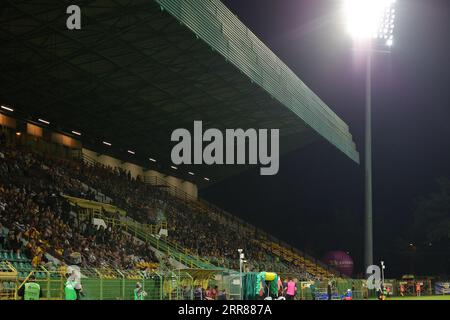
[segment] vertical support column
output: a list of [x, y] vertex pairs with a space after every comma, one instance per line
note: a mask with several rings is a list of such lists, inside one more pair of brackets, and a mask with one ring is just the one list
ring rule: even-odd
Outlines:
[[364, 248], [365, 266], [364, 274], [366, 271], [368, 266], [373, 265], [373, 228], [372, 205], [372, 146], [371, 113], [372, 103], [371, 99], [372, 93], [372, 83], [371, 76], [372, 70], [372, 53], [369, 48], [367, 59], [366, 74], [366, 95], [365, 122], [365, 244]]

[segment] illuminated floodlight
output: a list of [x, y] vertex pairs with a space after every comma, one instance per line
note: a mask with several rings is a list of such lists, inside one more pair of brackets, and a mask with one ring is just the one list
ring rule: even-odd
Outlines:
[[150, 158], [148, 159], [152, 162], [156, 162], [156, 160], [152, 158]]
[[1, 109], [8, 111], [13, 112], [15, 111], [13, 109], [2, 105], [1, 107], [0, 105]]
[[47, 125], [51, 124], [50, 123], [49, 121], [39, 118], [38, 121]]
[[364, 40], [375, 39], [383, 41], [387, 46], [392, 46], [394, 42], [393, 37], [395, 25], [395, 21], [396, 13], [395, 8], [396, 0], [344, 0], [344, 11], [347, 30], [352, 37], [357, 40]]
[[109, 142], [103, 141], [102, 143], [107, 146], [111, 146], [113, 145]]
[[75, 130], [71, 131], [72, 133], [73, 134], [79, 136], [81, 136], [81, 133], [77, 131], [73, 131]]

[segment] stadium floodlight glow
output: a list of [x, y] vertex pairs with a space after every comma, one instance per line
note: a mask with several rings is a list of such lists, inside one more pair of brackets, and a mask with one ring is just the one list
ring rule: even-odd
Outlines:
[[72, 131], [71, 130], [72, 134], [79, 136], [81, 136], [81, 133], [77, 131]]
[[0, 105], [1, 109], [2, 109], [7, 111], [14, 112], [14, 109], [7, 107], [2, 105], [1, 107]]
[[135, 152], [131, 150], [127, 150], [128, 153], [134, 155], [135, 155]]
[[45, 124], [49, 125], [51, 123], [49, 121], [39, 118], [38, 121]]
[[102, 143], [107, 146], [112, 146], [112, 144], [108, 142], [104, 141]]
[[345, 21], [347, 26], [347, 30], [354, 39], [361, 40], [377, 39], [385, 42], [387, 46], [392, 46], [394, 42], [393, 40], [393, 36], [395, 25], [395, 18], [396, 14], [395, 7], [396, 0], [345, 0], [344, 7]]

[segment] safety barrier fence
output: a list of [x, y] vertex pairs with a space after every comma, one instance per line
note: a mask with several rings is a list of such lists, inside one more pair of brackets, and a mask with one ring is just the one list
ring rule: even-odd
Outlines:
[[10, 300], [16, 298], [16, 290], [18, 277], [18, 273], [10, 262], [3, 260], [5, 261], [0, 261], [0, 300]]
[[[194, 296], [194, 289], [198, 284], [204, 288], [217, 285], [220, 291], [224, 289], [227, 294], [228, 299], [237, 300], [241, 299], [240, 273], [218, 270], [211, 270], [195, 269], [159, 271], [121, 270], [106, 268], [86, 268], [81, 270], [81, 281], [83, 288], [82, 300], [134, 300], [137, 283], [140, 283], [145, 293], [144, 300], [192, 300]], [[0, 262], [0, 300], [11, 300], [20, 299], [18, 293], [27, 281], [32, 281], [38, 283], [42, 290], [44, 300], [64, 300], [64, 289], [67, 278], [67, 269], [49, 270], [42, 268], [30, 270], [24, 277], [8, 261], [4, 260]], [[294, 274], [280, 274], [281, 279], [291, 278], [298, 280], [296, 300], [328, 300], [331, 295], [331, 300], [342, 300], [350, 291], [353, 300], [375, 298], [375, 290], [367, 290], [366, 281], [362, 279], [347, 279], [337, 278], [324, 281], [303, 281]], [[385, 285], [388, 289], [388, 296], [400, 296], [400, 286], [406, 287], [405, 296], [430, 295], [434, 294], [431, 284], [431, 280], [418, 280], [414, 282], [408, 282], [400, 280], [391, 280], [385, 279]], [[421, 283], [421, 290], [419, 294], [414, 287], [416, 283]], [[246, 284], [243, 291], [244, 297], [248, 297], [245, 291]], [[261, 299], [265, 297], [254, 297], [250, 299]], [[243, 273], [243, 279], [250, 273]]]
[[[189, 273], [180, 270], [160, 272], [152, 271], [130, 271], [107, 269], [81, 269], [81, 281], [83, 289], [82, 300], [133, 300], [137, 283], [141, 284], [143, 290], [146, 292], [144, 300], [188, 300], [193, 299], [193, 293], [194, 285], [199, 282], [195, 280]], [[27, 281], [32, 281], [39, 284], [43, 294], [42, 299], [47, 300], [60, 300], [64, 299], [64, 288], [67, 277], [64, 271], [46, 271], [45, 276], [36, 277], [36, 274], [42, 272], [42, 269], [30, 271], [25, 278], [21, 278], [13, 267], [6, 261], [0, 261], [0, 270], [8, 269], [9, 270], [0, 272], [0, 300], [9, 300], [20, 299], [18, 293]]]

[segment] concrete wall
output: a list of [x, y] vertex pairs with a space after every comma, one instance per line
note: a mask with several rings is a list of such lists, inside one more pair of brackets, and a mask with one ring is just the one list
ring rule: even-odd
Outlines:
[[29, 123], [27, 123], [27, 134], [38, 138], [42, 138], [43, 136], [43, 128], [40, 127], [36, 125]]
[[53, 132], [51, 138], [53, 142], [63, 145], [70, 148], [76, 149], [80, 149], [82, 145], [81, 145], [80, 141], [77, 140], [63, 134]]
[[14, 129], [16, 128], [16, 120], [13, 118], [7, 116], [0, 113], [0, 125], [3, 126], [8, 127]]

